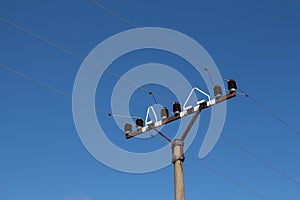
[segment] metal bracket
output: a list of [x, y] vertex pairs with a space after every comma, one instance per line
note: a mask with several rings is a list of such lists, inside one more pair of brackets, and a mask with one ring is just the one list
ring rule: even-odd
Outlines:
[[212, 100], [211, 99], [209, 95], [203, 91], [196, 87], [192, 88], [192, 89], [187, 98], [183, 106], [183, 109], [186, 110], [187, 109], [186, 105], [188, 102], [191, 96], [195, 90], [196, 90], [208, 97], [208, 101]]
[[152, 120], [148, 121], [149, 114], [150, 108], [155, 118], [155, 122], [159, 121], [158, 120], [157, 116], [153, 107], [151, 106], [149, 106], [147, 110], [146, 118], [145, 121], [146, 125], [152, 124], [153, 123]]

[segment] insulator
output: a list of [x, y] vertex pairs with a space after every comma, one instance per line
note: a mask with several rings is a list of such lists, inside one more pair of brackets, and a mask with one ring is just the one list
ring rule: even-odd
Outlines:
[[175, 115], [179, 115], [181, 111], [181, 104], [180, 106], [179, 102], [175, 102], [173, 105], [173, 111]]
[[136, 128], [139, 129], [143, 127], [144, 126], [144, 122], [141, 118], [137, 118], [136, 121]]
[[237, 90], [237, 86], [235, 80], [231, 79], [229, 79], [227, 83], [228, 85], [228, 89], [230, 92], [231, 93], [235, 92]]
[[164, 119], [165, 119], [169, 117], [169, 113], [167, 108], [165, 107], [164, 106], [161, 110], [161, 118]]
[[205, 101], [201, 102], [199, 105], [199, 109], [201, 109], [201, 110], [207, 107], [207, 102]]
[[124, 129], [125, 133], [128, 133], [132, 132], [132, 124], [128, 123], [126, 123]]
[[223, 93], [222, 94], [222, 89], [220, 85], [215, 85], [213, 89], [214, 90], [214, 94], [216, 98], [221, 97]]
[[222, 90], [221, 86], [217, 85], [215, 85], [214, 88], [214, 94], [216, 98], [218, 98], [222, 96]]

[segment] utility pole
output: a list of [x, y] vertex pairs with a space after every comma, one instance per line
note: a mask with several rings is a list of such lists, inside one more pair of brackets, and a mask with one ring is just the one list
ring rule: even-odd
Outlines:
[[[184, 182], [183, 163], [185, 158], [184, 155], [184, 141], [192, 127], [199, 115], [202, 110], [232, 98], [236, 96], [236, 88], [237, 90], [236, 82], [232, 79], [227, 81], [229, 93], [224, 95], [222, 93], [222, 88], [218, 85], [214, 85], [214, 91], [215, 99], [210, 99], [210, 96], [201, 90], [197, 88], [193, 88], [185, 102], [183, 108], [185, 109], [181, 112], [181, 106], [177, 101], [173, 105], [173, 111], [174, 115], [169, 117], [168, 109], [165, 107], [161, 109], [161, 120], [155, 122], [151, 121], [147, 122], [149, 112], [149, 108], [148, 108], [146, 120], [146, 125], [145, 127], [144, 122], [140, 117], [136, 121], [136, 131], [132, 131], [132, 125], [128, 123], [125, 124], [126, 139], [128, 139], [141, 134], [150, 130], [154, 130], [165, 139], [172, 144], [172, 162], [174, 166], [174, 186], [175, 200], [184, 200]], [[167, 136], [156, 128], [182, 118], [191, 114], [195, 114], [191, 120], [185, 130], [180, 139], [171, 140]], [[207, 96], [209, 99], [208, 101], [202, 100], [198, 102], [196, 106], [191, 106], [185, 107], [194, 90], [196, 90]], [[154, 118], [157, 118], [156, 113]]]
[[172, 142], [172, 161], [174, 165], [174, 184], [175, 200], [184, 200], [184, 184], [183, 163], [185, 158], [184, 155], [184, 141], [186, 137], [199, 115], [201, 110], [205, 108], [206, 104], [206, 103], [203, 102], [199, 104], [199, 106], [194, 115], [180, 139], [174, 139]]
[[174, 139], [176, 140], [172, 141], [172, 160], [174, 167], [174, 186], [175, 200], [184, 200], [184, 176], [183, 172], [184, 152], [184, 144], [182, 140], [180, 139]]

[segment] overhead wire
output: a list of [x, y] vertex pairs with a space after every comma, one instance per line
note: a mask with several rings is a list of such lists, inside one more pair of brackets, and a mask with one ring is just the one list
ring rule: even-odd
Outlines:
[[[221, 137], [240, 150], [246, 153], [257, 160], [258, 161], [280, 175], [281, 175], [297, 185], [300, 186], [300, 182], [298, 181], [294, 178], [288, 175], [282, 171], [275, 167], [271, 164], [262, 158], [255, 154], [238, 143], [236, 142], [228, 136], [224, 134], [221, 134]], [[207, 128], [208, 126], [208, 124], [204, 122], [200, 121], [200, 124], [205, 125]], [[217, 130], [213, 129], [211, 130], [215, 131]]]
[[136, 88], [144, 91], [148, 93], [151, 92], [152, 94], [153, 95], [162, 100], [168, 103], [172, 104], [172, 102], [167, 99], [168, 98], [163, 97], [152, 91], [142, 86], [140, 86], [133, 81], [130, 80], [118, 74], [106, 69], [105, 71], [103, 66], [100, 66], [93, 62], [89, 60], [85, 60], [85, 58], [65, 48], [54, 42], [47, 39], [46, 38], [39, 35], [9, 20], [2, 17], [0, 17], [0, 21], [10, 25], [15, 28], [39, 40], [44, 42], [49, 45], [56, 48], [65, 53], [89, 64], [99, 70], [104, 70], [104, 72], [109, 74], [115, 77], [120, 79], [129, 84], [138, 87]]
[[295, 178], [294, 178], [288, 175], [282, 171], [275, 167], [265, 160], [261, 158], [255, 154], [251, 152], [239, 144], [237, 143], [227, 136], [223, 134], [222, 133], [222, 137], [227, 141], [235, 146], [241, 150], [245, 152], [254, 158], [258, 161], [271, 169], [277, 173], [281, 175], [297, 185], [300, 186], [299, 180], [298, 182]]
[[[96, 111], [101, 112], [101, 113], [111, 117], [115, 117], [115, 119], [120, 121], [124, 123], [129, 123], [121, 118], [129, 118], [136, 119], [140, 117], [135, 116], [131, 116], [123, 115], [113, 114], [97, 107], [94, 105], [88, 103], [65, 92], [50, 85], [38, 80], [34, 78], [9, 67], [6, 65], [0, 63], [0, 67], [23, 78], [28, 80], [34, 83], [50, 90], [56, 93], [64, 96], [71, 99], [88, 107], [91, 109], [95, 109]], [[155, 137], [155, 136], [153, 133], [149, 132], [149, 136], [154, 138], [164, 144], [164, 142]]]
[[[55, 43], [40, 36], [4, 18], [0, 17], [0, 20], [30, 35], [35, 38], [40, 40], [72, 56], [81, 60], [84, 60], [84, 58], [75, 53], [64, 48]], [[4, 65], [0, 64], [1, 67], [16, 74], [32, 81], [55, 92], [80, 102], [81, 101], [68, 94], [51, 86], [39, 81], [19, 72], [8, 67]], [[226, 140], [238, 147], [242, 150], [246, 152], [278, 173], [284, 176], [298, 185], [299, 185], [299, 182], [288, 176], [262, 159], [257, 156], [244, 148], [243, 147], [226, 136], [223, 136]], [[270, 114], [276, 119], [298, 135], [300, 135], [300, 133], [283, 120], [253, 98], [246, 93], [240, 90], [243, 94], [264, 110]], [[122, 17], [111, 10], [105, 7], [99, 3], [93, 0], [88, 0], [118, 18], [127, 24], [135, 28], [140, 28], [135, 25]], [[138, 88], [150, 93], [161, 99], [169, 103], [171, 102], [153, 92], [142, 87]], [[109, 116], [113, 115], [109, 113], [92, 105], [88, 105], [89, 107], [94, 108], [99, 111]], [[132, 82], [112, 72], [105, 70], [107, 72], [116, 77], [121, 79], [126, 80], [132, 83]], [[163, 42], [156, 38], [144, 31], [140, 29], [143, 33], [154, 39], [159, 42]], [[164, 42], [162, 43], [170, 48], [170, 46]], [[260, 198], [266, 199], [262, 196], [256, 193], [256, 195], [262, 197]], [[254, 194], [252, 190], [248, 190]], [[172, 46], [171, 49], [175, 49]], [[221, 175], [225, 178], [226, 176]], [[99, 67], [101, 66], [96, 66]]]
[[[193, 157], [193, 156], [185, 154], [184, 156], [185, 158], [189, 158], [193, 161], [212, 172], [219, 176], [220, 176], [246, 191], [261, 199], [267, 199], [267, 198], [250, 188], [237, 181], [225, 174], [202, 162], [200, 162], [200, 160]], [[151, 137], [155, 139], [159, 142], [163, 144], [167, 144], [173, 142], [168, 138], [163, 138], [167, 140], [163, 140], [156, 137], [155, 136], [154, 134], [149, 131], [148, 133], [150, 137]]]
[[98, 2], [94, 0], [87, 0], [92, 3], [96, 6], [104, 10], [113, 16], [117, 18], [126, 24], [133, 28], [135, 28], [146, 36], [155, 41], [161, 44], [165, 47], [171, 50], [176, 50], [174, 51], [181, 52], [182, 54], [185, 52], [182, 52], [175, 48], [169, 44], [162, 40], [161, 40], [155, 36], [142, 29], [133, 23], [127, 20], [110, 9], [104, 6]]
[[207, 164], [206, 164], [198, 159], [197, 159], [192, 156], [186, 155], [186, 157], [187, 157], [199, 164], [199, 165], [220, 176], [234, 184], [248, 192], [261, 199], [266, 200], [267, 198], [261, 194], [248, 187], [232, 178], [217, 170], [213, 168]]
[[[116, 17], [126, 24], [134, 28], [135, 28], [150, 38], [160, 43], [166, 47], [173, 50], [180, 51], [167, 43], [158, 39], [158, 38], [151, 34], [145, 31], [133, 23], [129, 21], [123, 17], [119, 15], [110, 9], [106, 7], [98, 2], [94, 0], [87, 0], [90, 2], [114, 16]], [[300, 136], [300, 132], [298, 131], [292, 127], [286, 122], [276, 115], [270, 110], [256, 100], [248, 94], [239, 89], [242, 93], [243, 94], [250, 99], [256, 104], [270, 114], [276, 119], [287, 127], [295, 133]], [[207, 71], [210, 81], [213, 85], [215, 85], [213, 80], [212, 79], [210, 72], [207, 67], [203, 67], [204, 70]], [[226, 81], [229, 79], [223, 79]]]
[[[186, 58], [190, 57], [184, 52], [179, 49], [174, 47], [168, 43], [160, 39], [156, 36], [152, 34], [151, 34], [139, 27], [135, 24], [129, 21], [123, 17], [119, 15], [110, 9], [106, 7], [98, 2], [94, 0], [87, 0], [96, 6], [102, 9], [123, 22], [133, 28], [134, 28], [139, 31], [146, 36], [154, 41], [158, 42], [160, 44], [166, 48], [175, 52], [179, 53], [185, 57]], [[207, 71], [208, 69], [207, 67], [203, 66], [203, 70]], [[208, 70], [209, 75], [210, 77], [210, 74]], [[211, 81], [213, 82], [212, 79]], [[211, 77], [210, 78], [211, 80]]]
[[[83, 57], [71, 51], [66, 49], [59, 45], [43, 37], [32, 32], [27, 29], [16, 24], [11, 21], [4, 18], [0, 17], [0, 20], [18, 29], [23, 32], [28, 34], [35, 38], [44, 42], [51, 46], [52, 46], [74, 57], [83, 61], [85, 61]], [[251, 96], [240, 89], [242, 95], [249, 98], [252, 101], [257, 105], [268, 113], [281, 123], [288, 128], [293, 132], [299, 136], [300, 136], [300, 132], [294, 128], [284, 120], [282, 119], [269, 109]], [[171, 46], [164, 42], [159, 40], [153, 36], [142, 30], [137, 26], [114, 12], [101, 4], [93, 0], [87, 0], [89, 1], [113, 15], [132, 27], [139, 29], [143, 33], [154, 39], [159, 42], [160, 42], [165, 45], [169, 48], [174, 49]], [[172, 104], [172, 102], [165, 98], [143, 87], [139, 87], [138, 89], [141, 89], [147, 92], [153, 96], [155, 102], [157, 103], [156, 98], [155, 100], [154, 95], [162, 100]], [[137, 85], [135, 83], [127, 79], [126, 79], [119, 75], [108, 70], [105, 70], [105, 72], [111, 74], [111, 75], [116, 77], [122, 79], [130, 84], [135, 85]], [[87, 60], [88, 63], [99, 67], [101, 67], [91, 62]], [[207, 67], [203, 67], [205, 68], [203, 69], [207, 71]]]
[[[253, 102], [256, 105], [267, 113], [283, 125], [287, 127], [287, 128], [298, 136], [300, 136], [300, 131], [299, 131], [293, 127], [291, 125], [276, 114], [266, 106], [258, 101], [257, 99], [250, 95], [242, 89], [241, 88], [237, 88], [238, 91], [236, 93], [247, 98]], [[224, 78], [223, 77], [224, 81], [228, 81], [230, 79]]]
[[34, 83], [50, 90], [54, 92], [64, 96], [71, 99], [88, 107], [91, 109], [94, 109], [99, 112], [108, 116], [116, 117], [116, 119], [124, 123], [126, 123], [128, 122], [120, 118], [123, 117], [130, 117], [132, 116], [118, 115], [114, 115], [109, 112], [106, 111], [84, 101], [65, 92], [50, 85], [36, 79], [9, 67], [5, 65], [0, 63], [0, 67], [8, 71], [26, 79]]
[[[266, 161], [243, 147], [239, 144], [235, 142], [227, 136], [222, 134], [221, 136], [226, 140], [232, 144], [253, 157], [257, 160], [277, 173], [283, 176], [299, 186], [300, 186], [299, 182], [293, 178], [289, 176]], [[94, 0], [87, 0], [111, 14], [130, 26], [139, 30], [144, 34], [153, 39], [159, 42], [160, 42], [167, 47], [171, 49], [173, 49], [169, 44], [160, 41], [152, 35], [139, 28], [139, 27], [134, 24], [130, 22], [113, 11], [104, 6], [98, 2]], [[240, 90], [243, 94], [264, 110], [270, 114], [276, 119], [295, 133], [300, 136], [300, 133], [286, 122], [276, 115], [270, 110], [261, 104], [256, 100], [241, 90]], [[263, 199], [267, 199], [266, 198], [250, 189], [242, 186], [245, 189], [250, 192]], [[206, 67], [204, 67], [204, 70], [208, 72], [210, 80], [214, 86], [210, 73]], [[240, 186], [241, 186], [240, 184], [231, 179], [228, 179], [232, 182]], [[218, 174], [223, 176], [225, 178], [227, 177], [214, 170], [211, 170]]]
[[249, 95], [249, 94], [245, 92], [241, 89], [237, 89], [241, 92], [238, 94], [240, 94], [245, 97], [249, 99], [255, 104], [270, 115], [279, 122], [285, 126], [298, 136], [300, 136], [300, 132], [294, 128], [288, 123], [277, 115], [272, 111], [253, 97]]
[[[113, 115], [110, 113], [102, 109], [97, 108], [95, 105], [92, 105], [77, 98], [65, 92], [50, 85], [33, 78], [25, 74], [15, 70], [7, 66], [0, 63], [0, 67], [23, 78], [28, 80], [34, 83], [50, 90], [54, 92], [69, 98], [96, 110], [109, 116], [122, 117], [126, 117], [128, 116], [120, 115]], [[247, 191], [257, 196], [258, 197], [262, 197], [262, 199], [266, 199], [264, 197], [238, 182], [233, 179], [214, 169], [206, 164], [204, 165], [202, 162], [202, 166], [219, 175]], [[154, 138], [159, 141], [159, 142], [164, 143], [163, 141], [158, 139], [155, 135], [149, 132], [150, 137]], [[119, 119], [120, 120], [126, 123], [126, 121]], [[191, 157], [189, 157], [193, 160], [196, 160]]]
[[[156, 41], [161, 42], [161, 44], [171, 49], [175, 49], [165, 42], [158, 40], [155, 36], [150, 34], [143, 30], [133, 23], [127, 20], [110, 9], [106, 7], [98, 2], [94, 0], [88, 0], [88, 1], [101, 8], [112, 15], [116, 17], [128, 25], [139, 30], [144, 34], [153, 39], [153, 37]], [[300, 133], [286, 122], [276, 115], [270, 110], [256, 100], [240, 89], [237, 89], [242, 92], [240, 93], [247, 97], [260, 107], [273, 116], [273, 117], [286, 126], [295, 133], [300, 136]], [[226, 139], [236, 146], [240, 147], [240, 149], [249, 153], [253, 156], [262, 161], [267, 165], [271, 166], [266, 162], [250, 152], [243, 148], [238, 144], [233, 142], [233, 140], [228, 140], [231, 139], [227, 137], [227, 138], [223, 137]], [[207, 67], [204, 67], [204, 69], [208, 74], [211, 82], [214, 86], [214, 83]], [[285, 176], [286, 175], [284, 173], [279, 170], [275, 168], [272, 169]], [[299, 185], [299, 182], [294, 180], [290, 177], [286, 176], [289, 179], [298, 185]], [[226, 81], [229, 79], [223, 79]]]
[[[160, 43], [166, 47], [170, 49], [174, 49], [178, 51], [180, 50], [174, 48], [167, 43], [158, 39], [158, 38], [153, 35], [152, 35], [140, 28], [138, 26], [131, 22], [127, 20], [110, 9], [106, 7], [98, 2], [94, 0], [87, 0], [102, 9], [121, 20], [123, 22], [132, 27], [137, 29], [138, 30], [142, 33]], [[256, 104], [284, 125], [292, 131], [299, 136], [300, 136], [300, 132], [298, 131], [287, 123], [287, 122], [283, 120], [273, 112], [265, 106], [260, 103], [248, 94], [239, 89], [245, 97], [247, 97]], [[203, 67], [204, 70], [208, 72], [209, 77], [212, 84], [214, 85], [214, 83], [212, 79], [209, 71], [207, 67]]]

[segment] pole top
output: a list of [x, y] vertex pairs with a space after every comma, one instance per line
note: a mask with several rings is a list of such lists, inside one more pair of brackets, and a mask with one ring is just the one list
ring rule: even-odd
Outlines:
[[174, 139], [172, 142], [172, 162], [174, 163], [178, 160], [184, 161], [184, 144], [183, 140], [179, 139]]

